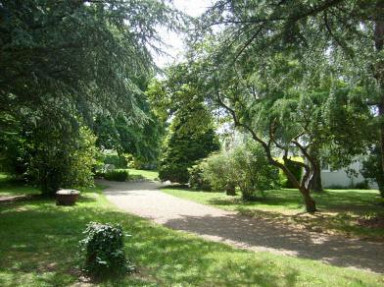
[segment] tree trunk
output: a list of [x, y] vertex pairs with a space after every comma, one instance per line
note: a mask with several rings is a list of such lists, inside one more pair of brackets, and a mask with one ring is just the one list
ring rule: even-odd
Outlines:
[[226, 189], [226, 195], [231, 196], [236, 196], [236, 189], [234, 185], [227, 185], [225, 191]]
[[300, 183], [299, 181], [298, 181], [290, 170], [284, 165], [276, 161], [272, 160], [271, 163], [282, 170], [286, 175], [289, 181], [290, 179], [293, 184], [294, 184], [295, 188], [299, 189], [300, 193], [302, 194], [305, 206], [307, 212], [312, 213], [316, 212], [317, 211], [315, 202], [312, 198], [310, 194], [309, 183], [309, 178], [311, 178], [310, 174], [314, 172], [308, 168], [308, 170], [306, 170], [306, 173]]
[[306, 211], [310, 213], [315, 213], [313, 212], [317, 211], [316, 204], [315, 202], [310, 195], [310, 190], [304, 187], [300, 187], [300, 189], [299, 189], [303, 197], [305, 205]]
[[319, 193], [324, 191], [323, 188], [321, 180], [321, 169], [320, 164], [316, 159], [316, 163], [312, 165], [313, 171], [313, 175], [310, 181], [309, 186], [310, 190], [314, 192], [318, 192]]
[[308, 159], [310, 162], [312, 170], [312, 177], [310, 178], [309, 185], [309, 189], [314, 192], [324, 192], [321, 180], [321, 166], [319, 158], [320, 158], [320, 153], [318, 145], [314, 143], [309, 150], [308, 157]]
[[[381, 166], [384, 173], [384, 123], [383, 119], [384, 115], [384, 76], [383, 69], [384, 63], [381, 61], [375, 64], [375, 72], [374, 77], [376, 78], [379, 88], [380, 93], [380, 97], [378, 106], [379, 120], [380, 137], [381, 157]], [[380, 17], [375, 23], [374, 37], [375, 41], [375, 47], [378, 55], [383, 49], [384, 43], [384, 22]], [[376, 12], [378, 16], [383, 15], [384, 7], [384, 3], [381, 1], [377, 1], [377, 7]]]

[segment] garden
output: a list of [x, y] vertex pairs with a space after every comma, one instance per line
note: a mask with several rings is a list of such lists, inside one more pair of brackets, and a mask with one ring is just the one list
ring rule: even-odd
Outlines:
[[[383, 286], [381, 262], [372, 270], [363, 259], [359, 270], [351, 263], [337, 264], [322, 257], [289, 256], [203, 239], [195, 233], [168, 225], [162, 226], [111, 203], [111, 195], [115, 194], [118, 203], [127, 202], [149, 211], [158, 209], [161, 197], [208, 209], [240, 221], [249, 221], [254, 228], [286, 228], [288, 235], [307, 235], [313, 246], [311, 234], [330, 242], [335, 239], [374, 246], [378, 258], [382, 257], [384, 234], [384, 33], [382, 1], [348, 0], [291, 1], [221, 0], [204, 1], [116, 0], [53, 1], [42, 0], [0, 1], [0, 286]], [[164, 204], [160, 208], [172, 211], [175, 206]], [[173, 50], [183, 38], [180, 51]], [[189, 223], [186, 215], [181, 225]], [[150, 194], [154, 197], [139, 202]]]

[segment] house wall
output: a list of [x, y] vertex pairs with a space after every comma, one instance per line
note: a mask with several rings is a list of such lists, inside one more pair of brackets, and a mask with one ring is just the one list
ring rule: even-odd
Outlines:
[[[349, 168], [354, 169], [358, 174], [358, 176], [349, 177], [345, 170], [338, 170], [334, 171], [328, 170], [322, 170], [321, 174], [323, 187], [328, 188], [333, 186], [350, 187], [356, 185], [356, 184], [364, 181], [365, 180], [363, 176], [359, 173], [359, 171], [362, 167], [360, 162], [353, 162], [355, 163], [351, 164]], [[376, 183], [370, 183], [370, 187], [376, 189], [377, 187]]]

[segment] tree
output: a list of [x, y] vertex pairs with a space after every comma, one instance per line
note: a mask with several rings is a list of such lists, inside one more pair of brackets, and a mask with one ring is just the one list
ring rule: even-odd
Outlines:
[[[232, 62], [223, 61], [219, 64], [216, 60], [216, 54], [211, 54], [204, 50], [189, 63], [190, 72], [186, 74], [190, 82], [196, 82], [200, 90], [216, 107], [226, 112], [231, 116], [236, 127], [250, 134], [252, 138], [262, 146], [268, 158], [269, 163], [281, 169], [292, 183], [301, 193], [304, 199], [307, 211], [312, 212], [316, 210], [315, 203], [310, 195], [309, 183], [313, 177], [318, 160], [310, 153], [310, 148], [314, 147], [323, 148], [326, 144], [331, 145], [332, 151], [341, 153], [346, 163], [353, 155], [364, 149], [360, 137], [367, 132], [366, 125], [370, 118], [368, 106], [362, 104], [363, 95], [367, 91], [358, 87], [345, 89], [338, 79], [324, 80], [326, 74], [323, 70], [314, 71], [307, 62], [305, 66], [288, 55], [276, 55], [267, 59], [259, 59], [266, 62], [261, 71], [240, 64], [233, 66]], [[296, 178], [291, 167], [293, 163], [300, 166], [304, 169], [304, 175], [301, 181]], [[338, 103], [344, 103], [336, 110], [331, 107], [335, 97]], [[332, 116], [340, 112], [344, 121], [339, 120], [334, 122]], [[294, 159], [291, 155], [304, 157], [305, 161], [301, 162]], [[209, 42], [209, 49], [216, 49], [215, 43]], [[357, 104], [353, 103], [354, 98], [361, 101]], [[276, 160], [282, 156], [283, 162]], [[342, 127], [346, 121], [348, 127]], [[327, 124], [328, 119], [332, 125]], [[349, 136], [347, 144], [346, 136]], [[282, 78], [277, 77], [284, 74]]]
[[[214, 151], [219, 149], [219, 143], [214, 131], [210, 114], [200, 101], [192, 100], [182, 108], [178, 109], [172, 121], [168, 138], [165, 143], [165, 148], [161, 162], [160, 160], [159, 177], [162, 180], [169, 180], [183, 184], [188, 182], [188, 168], [192, 167], [198, 160], [204, 158]], [[195, 91], [187, 85], [182, 85], [180, 92], [187, 94], [191, 100]]]
[[[75, 147], [79, 147], [85, 139], [82, 135], [82, 125], [92, 126], [94, 119], [101, 114], [114, 115], [114, 119], [124, 118], [137, 125], [147, 120], [140, 104], [143, 94], [143, 85], [153, 74], [154, 66], [150, 50], [157, 50], [158, 39], [155, 32], [158, 25], [169, 25], [170, 29], [179, 27], [175, 20], [181, 16], [162, 1], [152, 0], [135, 1], [113, 0], [73, 0], [57, 1], [35, 0], [0, 0], [0, 125], [7, 125], [14, 120], [7, 132], [15, 134], [22, 140], [27, 137], [19, 131], [29, 132], [28, 144], [35, 149], [35, 153], [31, 150], [28, 169], [40, 183], [44, 193], [51, 193], [63, 182], [61, 178], [63, 171], [58, 160], [62, 155], [65, 166], [71, 166], [77, 153]], [[11, 144], [10, 137], [2, 134], [0, 138], [5, 139]], [[36, 126], [32, 127], [28, 118], [34, 119]], [[90, 170], [89, 162], [84, 162], [84, 166]], [[53, 114], [49, 108], [52, 104], [52, 110], [59, 113]], [[137, 136], [134, 128], [130, 135]], [[51, 132], [52, 136], [46, 135], [47, 130]], [[76, 183], [75, 174], [71, 182]], [[5, 150], [2, 155], [10, 156]], [[147, 128], [151, 129], [149, 122]]]
[[381, 151], [378, 145], [376, 143], [371, 149], [371, 151], [368, 157], [363, 162], [363, 166], [361, 171], [360, 171], [365, 178], [376, 182], [378, 186], [379, 191], [382, 198], [384, 198], [384, 174], [381, 169]]
[[[71, 98], [86, 119], [90, 118], [94, 111], [100, 109], [124, 112], [130, 116], [139, 115], [135, 102], [135, 97], [140, 91], [140, 77], [152, 74], [153, 64], [149, 48], [154, 46], [156, 24], [174, 24], [176, 13], [162, 2], [154, 0], [135, 1], [89, 0], [46, 1], [42, 0], [10, 1], [2, 0], [0, 7], [0, 39], [1, 63], [0, 80], [0, 99], [2, 108], [17, 103], [22, 106], [32, 107], [44, 101], [47, 96], [58, 98]], [[143, 13], [153, 17], [142, 17]]]
[[95, 144], [95, 137], [88, 128], [79, 124], [79, 120], [72, 115], [71, 110], [71, 106], [56, 103], [49, 100], [46, 105], [31, 113], [29, 113], [22, 130], [23, 137], [22, 148], [24, 151], [22, 161], [25, 166], [25, 176], [33, 183], [40, 187], [43, 195], [48, 196], [54, 196], [56, 192], [59, 188], [77, 187], [86, 187], [93, 186], [93, 176], [92, 169], [95, 164], [96, 149]]
[[147, 102], [139, 103], [139, 105], [146, 117], [144, 121], [138, 123], [127, 118], [126, 116], [119, 114], [114, 118], [113, 116], [99, 115], [96, 119], [93, 125], [93, 130], [98, 137], [96, 143], [101, 149], [115, 149], [119, 154], [124, 153], [132, 154], [135, 158], [147, 164], [153, 163], [157, 163], [160, 153], [161, 146], [165, 132], [165, 124], [155, 115]]
[[[236, 125], [249, 132], [256, 141], [262, 144], [272, 164], [279, 166], [272, 158], [273, 149], [279, 149], [284, 155], [297, 150], [303, 154], [307, 160], [304, 164], [305, 172], [302, 183], [295, 184], [302, 192], [308, 211], [313, 211], [317, 208], [309, 195], [309, 183], [313, 177], [316, 163], [310, 153], [316, 155], [315, 144], [306, 130], [305, 122], [290, 120], [290, 115], [299, 115], [295, 111], [300, 93], [315, 91], [320, 86], [313, 83], [313, 79], [320, 79], [326, 74], [330, 75], [333, 83], [337, 83], [341, 78], [349, 87], [349, 91], [354, 91], [358, 85], [363, 86], [365, 91], [370, 89], [370, 93], [360, 93], [361, 102], [379, 104], [382, 96], [382, 85], [377, 74], [382, 75], [383, 59], [381, 54], [383, 37], [381, 33], [383, 5], [381, 1], [352, 1], [334, 0], [312, 1], [219, 1], [202, 17], [200, 32], [201, 40], [194, 43], [190, 58], [204, 62], [203, 58], [211, 58], [204, 64], [212, 67], [199, 78], [209, 79], [211, 86], [222, 86], [216, 92], [216, 99], [220, 106], [231, 114]], [[209, 26], [222, 25], [220, 31], [215, 33], [206, 33]], [[255, 124], [255, 120], [262, 118], [267, 119], [261, 126]], [[291, 176], [284, 166], [280, 166], [289, 179]], [[267, 110], [269, 114], [263, 114], [263, 109]], [[332, 92], [336, 85], [327, 90]], [[209, 48], [200, 48], [211, 44]], [[313, 146], [311, 151], [308, 142]]]
[[[347, 0], [295, 1], [234, 1], [218, 0], [208, 12], [202, 17], [201, 26], [203, 32], [213, 25], [221, 25], [224, 31], [221, 41], [214, 52], [216, 59], [226, 59], [234, 66], [241, 66], [245, 69], [264, 69], [265, 66], [270, 58], [280, 54], [287, 56], [304, 65], [309, 63], [321, 69], [324, 55], [327, 59], [328, 73], [333, 74], [335, 79], [342, 78], [349, 87], [353, 89], [358, 84], [370, 89], [370, 93], [362, 94], [365, 104], [377, 106], [379, 118], [384, 115], [384, 94], [383, 90], [384, 76], [384, 60], [383, 56], [384, 34], [384, 22], [382, 18], [384, 11], [384, 5], [382, 1]], [[383, 121], [379, 121], [381, 147], [384, 151], [384, 126]], [[283, 70], [274, 77], [285, 77]], [[203, 39], [207, 39], [207, 34], [199, 32]], [[311, 153], [317, 154], [316, 149], [312, 148]], [[384, 170], [384, 156], [382, 162]]]

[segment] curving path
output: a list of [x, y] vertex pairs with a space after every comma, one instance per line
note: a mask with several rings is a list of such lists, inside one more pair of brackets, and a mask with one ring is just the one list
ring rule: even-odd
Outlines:
[[235, 213], [200, 204], [166, 194], [157, 189], [163, 185], [157, 182], [125, 183], [103, 181], [100, 183], [109, 187], [104, 191], [107, 199], [123, 210], [152, 220], [155, 222], [177, 230], [181, 230], [197, 234], [207, 239], [226, 243], [241, 248], [257, 251], [267, 251], [275, 253], [322, 261], [333, 265], [367, 270], [384, 274], [384, 243], [347, 239], [342, 237], [330, 236], [305, 231], [301, 232], [281, 226], [274, 226], [267, 222], [257, 219], [240, 216]]

